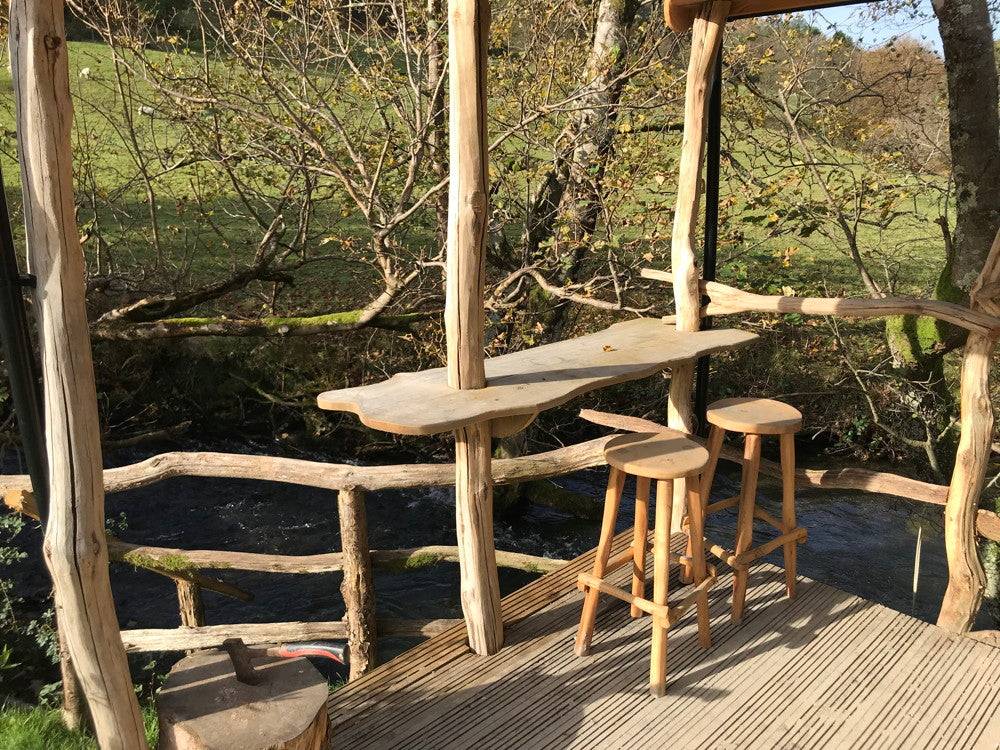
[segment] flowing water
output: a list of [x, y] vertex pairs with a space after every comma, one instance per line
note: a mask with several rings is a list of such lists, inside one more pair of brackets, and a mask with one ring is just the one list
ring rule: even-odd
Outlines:
[[[930, 622], [935, 619], [947, 579], [940, 509], [915, 502], [859, 492], [804, 491], [797, 497], [798, 520], [809, 532], [808, 541], [799, 548], [799, 573]], [[124, 540], [159, 546], [295, 554], [323, 553], [340, 549], [335, 493], [312, 488], [247, 480], [179, 478], [108, 497], [108, 518], [115, 522], [124, 515], [127, 526], [114, 531]], [[283, 575], [221, 571], [217, 575], [253, 593], [255, 601], [244, 603], [209, 592], [204, 595], [208, 623], [221, 623], [340, 619], [343, 615], [339, 574]], [[454, 505], [448, 488], [373, 492], [367, 498], [369, 544], [377, 550], [431, 544], [454, 544]], [[377, 610], [382, 616], [417, 619], [460, 618], [458, 565], [445, 563], [411, 571], [376, 574]], [[596, 545], [598, 524], [531, 504], [512, 515], [496, 518], [497, 548], [559, 558], [571, 558]], [[174, 627], [179, 624], [175, 591], [168, 579], [117, 563], [112, 566], [112, 582], [122, 628]], [[562, 486], [594, 496], [594, 503], [602, 502], [606, 471], [588, 470], [557, 480]], [[17, 568], [20, 591], [42, 597], [48, 585], [36, 554]], [[709, 519], [708, 534], [721, 540], [732, 539], [736, 511], [724, 511]], [[714, 499], [736, 495], [739, 476], [723, 461], [713, 492]], [[501, 590], [505, 594], [533, 579], [533, 574], [501, 570]], [[775, 488], [763, 487], [758, 501], [780, 516]], [[631, 525], [631, 486], [627, 486], [618, 528]], [[381, 644], [383, 658], [413, 643], [393, 638]], [[918, 527], [922, 538], [917, 591], [912, 590]], [[216, 445], [214, 450], [263, 452], [255, 445]], [[23, 532], [21, 543], [37, 552], [38, 532]], [[115, 464], [134, 462], [149, 454], [115, 455]], [[781, 565], [780, 549], [767, 559]], [[208, 450], [207, 445], [188, 446], [191, 450]], [[769, 534], [757, 524], [756, 533]]]

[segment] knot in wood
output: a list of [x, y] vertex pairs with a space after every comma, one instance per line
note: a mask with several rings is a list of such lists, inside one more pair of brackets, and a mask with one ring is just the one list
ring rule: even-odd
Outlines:
[[475, 191], [467, 196], [467, 204], [477, 213], [485, 211], [487, 203], [486, 200], [486, 195], [481, 191]]
[[45, 49], [51, 52], [59, 50], [62, 47], [63, 41], [62, 37], [51, 35], [45, 35], [44, 40]]

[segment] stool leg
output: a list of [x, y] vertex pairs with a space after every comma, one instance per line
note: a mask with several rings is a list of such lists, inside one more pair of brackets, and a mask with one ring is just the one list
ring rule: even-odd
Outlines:
[[[712, 486], [726, 431], [716, 425], [712, 425], [706, 446], [709, 452], [709, 459], [701, 474], [700, 481], [700, 495], [703, 507], [707, 507], [710, 498]], [[691, 582], [693, 576], [686, 570], [687, 566], [683, 566], [681, 580], [685, 582]], [[690, 531], [686, 553], [689, 558], [693, 556]], [[702, 528], [704, 528], [704, 522], [705, 514], [703, 514]], [[692, 481], [689, 477], [689, 486]]]
[[[761, 443], [761, 435], [747, 434], [745, 440], [738, 518], [734, 553], [737, 557], [751, 547], [753, 531], [753, 516], [760, 459]], [[732, 617], [737, 623], [741, 621], [743, 615], [748, 581], [748, 568], [744, 565], [735, 565], [734, 570], [734, 582], [732, 608]]]
[[[689, 545], [692, 563], [693, 581], [695, 585], [701, 584], [706, 576], [706, 566], [704, 550], [704, 513], [705, 501], [693, 480], [688, 486]], [[711, 645], [711, 641], [708, 603], [708, 594], [707, 590], [699, 595], [697, 601], [699, 636], [699, 640], [702, 647], [708, 649]]]
[[[784, 526], [783, 533], [789, 533], [797, 527], [795, 507], [795, 447], [793, 434], [781, 434], [780, 439], [780, 453], [782, 473], [782, 521]], [[797, 542], [793, 541], [784, 544], [784, 561], [786, 580], [786, 590], [789, 598], [794, 598], [796, 583], [797, 551]]]
[[[600, 538], [595, 557], [592, 574], [598, 578], [603, 578], [611, 550], [615, 526], [625, 475], [621, 470], [611, 466], [607, 489]], [[584, 656], [588, 654], [594, 628], [600, 591], [595, 588], [588, 588], [585, 594], [582, 613], [574, 649], [577, 656]]]
[[[646, 550], [648, 535], [648, 503], [650, 492], [650, 478], [638, 476], [636, 480], [636, 498], [634, 531], [632, 547], [633, 553], [632, 595], [641, 598], [645, 598], [645, 568]], [[630, 609], [631, 617], [638, 618], [642, 616], [643, 612], [633, 604]]]
[[[661, 480], [657, 484], [653, 550], [654, 558], [654, 584], [653, 603], [664, 606], [668, 600], [669, 572], [670, 529], [673, 499], [673, 480]], [[654, 696], [659, 697], [665, 694], [667, 662], [667, 637], [668, 623], [654, 616], [653, 623], [650, 675], [650, 691]]]

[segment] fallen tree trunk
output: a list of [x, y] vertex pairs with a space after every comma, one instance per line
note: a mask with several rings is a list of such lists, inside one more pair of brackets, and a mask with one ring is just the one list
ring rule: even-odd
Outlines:
[[376, 328], [399, 331], [412, 331], [414, 324], [436, 317], [440, 311], [406, 313], [395, 315], [379, 315], [368, 320], [364, 319], [365, 308], [313, 316], [252, 318], [204, 317], [172, 318], [136, 323], [125, 321], [96, 324], [91, 330], [94, 339], [130, 341], [204, 336], [255, 337], [284, 337], [351, 332], [366, 328]]

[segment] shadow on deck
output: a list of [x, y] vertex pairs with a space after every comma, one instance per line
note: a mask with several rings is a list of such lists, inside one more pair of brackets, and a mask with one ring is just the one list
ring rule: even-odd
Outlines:
[[[929, 624], [808, 579], [800, 579], [796, 600], [785, 599], [782, 570], [766, 563], [753, 567], [744, 623], [736, 628], [729, 618], [730, 575], [722, 575], [711, 593], [713, 647], [706, 652], [698, 646], [693, 608], [670, 632], [667, 696], [658, 700], [648, 695], [649, 619], [632, 620], [624, 603], [603, 596], [590, 657], [575, 658], [572, 647], [582, 597], [575, 587], [576, 574], [591, 567], [593, 550], [558, 571], [542, 577], [504, 598], [505, 646], [497, 656], [479, 658], [467, 650], [464, 628], [452, 629], [426, 641], [330, 696], [333, 748], [612, 748], [616, 747], [791, 748], [1000, 748], [1000, 649], [949, 634]], [[627, 548], [631, 530], [616, 538], [615, 552]], [[623, 582], [629, 574], [627, 567], [616, 576]]]

